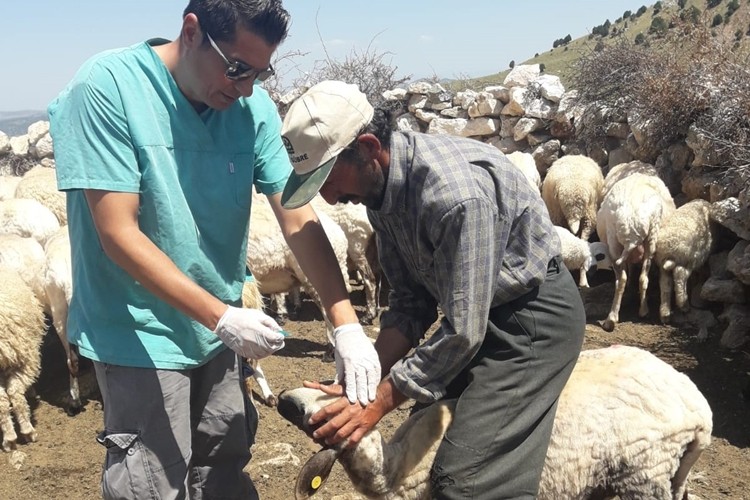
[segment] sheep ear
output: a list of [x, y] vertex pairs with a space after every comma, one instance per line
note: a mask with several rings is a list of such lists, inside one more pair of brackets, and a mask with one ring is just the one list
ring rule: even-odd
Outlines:
[[337, 450], [330, 448], [326, 448], [319, 451], [308, 460], [302, 468], [298, 475], [295, 490], [295, 499], [300, 500], [310, 498], [324, 485], [339, 454]]

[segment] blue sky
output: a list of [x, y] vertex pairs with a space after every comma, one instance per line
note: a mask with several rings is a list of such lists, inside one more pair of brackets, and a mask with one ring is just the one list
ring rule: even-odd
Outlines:
[[[551, 48], [553, 41], [569, 34], [574, 38], [584, 35], [607, 19], [613, 22], [627, 10], [637, 10], [645, 0], [539, 0], [533, 1], [473, 0], [467, 3], [441, 0], [384, 0], [367, 2], [354, 0], [285, 0], [284, 4], [292, 17], [290, 35], [278, 53], [300, 51], [308, 54], [292, 59], [301, 70], [310, 69], [316, 60], [324, 59], [321, 37], [331, 58], [341, 59], [355, 50], [362, 52], [369, 46], [379, 53], [389, 52], [390, 64], [398, 67], [397, 76], [456, 78], [460, 76], [482, 76], [506, 69], [510, 60], [522, 61]], [[3, 20], [0, 39], [3, 54], [0, 69], [0, 111], [34, 110], [45, 109], [48, 103], [65, 85], [88, 57], [103, 50], [130, 45], [157, 36], [173, 39], [179, 33], [182, 12], [188, 0], [5, 0], [0, 11]], [[281, 68], [288, 77], [297, 76], [297, 69]]]

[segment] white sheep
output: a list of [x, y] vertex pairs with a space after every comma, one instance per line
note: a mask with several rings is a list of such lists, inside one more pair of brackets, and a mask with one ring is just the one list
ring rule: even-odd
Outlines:
[[43, 247], [36, 239], [29, 237], [23, 237], [16, 234], [0, 234], [0, 267], [16, 270], [32, 290], [39, 301], [43, 306], [46, 313], [51, 314], [48, 298], [44, 286], [43, 271], [45, 263], [45, 253]]
[[328, 204], [320, 195], [316, 195], [310, 202], [317, 214], [324, 213], [341, 227], [348, 240], [347, 254], [352, 263], [354, 268], [358, 273], [362, 282], [366, 300], [366, 310], [362, 320], [367, 323], [371, 323], [377, 317], [379, 309], [376, 278], [373, 269], [373, 264], [367, 257], [367, 246], [373, 244], [374, 236], [374, 231], [367, 215], [367, 210], [364, 205], [348, 203], [338, 203], [334, 205]]
[[[689, 378], [648, 352], [634, 347], [613, 346], [608, 348], [583, 351], [560, 397], [538, 492], [539, 500], [566, 500], [611, 497], [617, 495], [623, 499], [668, 498], [678, 500], [685, 498], [689, 471], [711, 440], [712, 412], [705, 398]], [[450, 424], [456, 400], [436, 403], [410, 416], [386, 443], [375, 429], [352, 448], [342, 445], [320, 451], [303, 466], [297, 481], [297, 498], [306, 498], [320, 489], [334, 461], [338, 459], [359, 492], [370, 498], [393, 499], [431, 499], [429, 473], [437, 448]], [[319, 409], [336, 399], [315, 389], [299, 388], [280, 394], [278, 410], [285, 418], [310, 434], [307, 419]]]
[[[277, 312], [282, 318], [286, 313], [283, 299], [279, 299], [279, 295], [295, 291], [301, 287], [315, 302], [328, 326], [329, 341], [333, 329], [328, 320], [317, 293], [302, 270], [283, 236], [281, 229], [270, 205], [265, 197], [254, 192], [251, 214], [246, 263], [253, 276], [258, 280], [261, 293], [268, 295], [276, 295]], [[348, 241], [342, 229], [325, 214], [319, 212], [317, 215], [337, 258], [343, 278], [347, 275], [347, 255]]]
[[607, 331], [613, 331], [619, 319], [619, 311], [628, 276], [628, 264], [642, 259], [642, 266], [639, 282], [639, 291], [640, 299], [639, 314], [642, 318], [648, 314], [646, 295], [648, 286], [648, 275], [652, 258], [655, 252], [660, 228], [663, 218], [675, 210], [675, 204], [665, 184], [657, 177], [640, 173], [633, 173], [614, 184], [603, 201], [597, 215], [597, 231], [600, 241], [606, 243], [615, 274], [616, 284], [612, 306], [609, 314], [601, 326]]
[[637, 160], [628, 162], [617, 164], [608, 171], [604, 179], [604, 183], [602, 191], [602, 199], [605, 197], [615, 183], [634, 173], [639, 173], [656, 177], [658, 177], [658, 173], [653, 165]]
[[666, 324], [671, 319], [671, 294], [674, 287], [676, 306], [684, 312], [689, 308], [687, 289], [687, 282], [692, 272], [706, 263], [716, 240], [716, 228], [710, 217], [710, 203], [701, 199], [696, 199], [680, 207], [665, 219], [660, 229], [656, 247], [655, 258], [660, 270], [660, 320]]
[[608, 254], [606, 244], [601, 242], [587, 242], [577, 237], [567, 229], [559, 226], [553, 226], [557, 232], [561, 242], [561, 256], [566, 267], [570, 270], [579, 270], [579, 287], [588, 288], [587, 272], [594, 266], [600, 269], [610, 269], [612, 266]]
[[517, 151], [506, 155], [506, 156], [514, 165], [520, 169], [526, 178], [535, 190], [539, 190], [542, 184], [541, 177], [532, 154], [519, 151]]
[[18, 423], [20, 434], [33, 443], [37, 438], [37, 434], [31, 422], [31, 414], [26, 396], [26, 392], [36, 380], [40, 371], [41, 357], [40, 349], [45, 329], [43, 308], [31, 289], [16, 271], [0, 268], [0, 356], [0, 431], [3, 435], [2, 446], [3, 451], [10, 451], [16, 448], [17, 436], [11, 416], [11, 410]]
[[14, 198], [0, 201], [0, 234], [16, 234], [20, 236], [35, 238], [40, 244], [44, 245], [47, 239], [60, 228], [59, 220], [51, 211], [36, 200]]
[[13, 175], [0, 175], [0, 201], [14, 198], [16, 188], [22, 177]]
[[56, 169], [45, 167], [38, 165], [26, 172], [17, 186], [15, 193], [15, 198], [33, 199], [39, 202], [50, 210], [57, 218], [61, 226], [67, 224], [66, 199], [65, 194], [57, 189]]
[[45, 263], [43, 271], [43, 282], [50, 306], [50, 312], [55, 330], [65, 351], [67, 365], [69, 373], [69, 395], [66, 409], [69, 415], [77, 414], [82, 409], [78, 379], [79, 361], [75, 350], [68, 341], [67, 330], [68, 311], [72, 295], [72, 271], [70, 239], [67, 226], [63, 226], [49, 238], [45, 246]]
[[601, 199], [602, 188], [604, 180], [600, 166], [590, 158], [580, 155], [568, 155], [556, 160], [549, 169], [542, 184], [542, 197], [546, 205], [553, 224], [567, 228], [575, 235], [587, 242], [596, 222], [596, 215]]

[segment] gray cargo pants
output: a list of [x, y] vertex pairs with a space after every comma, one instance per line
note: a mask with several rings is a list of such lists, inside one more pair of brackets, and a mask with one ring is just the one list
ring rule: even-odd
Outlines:
[[536, 289], [510, 303], [491, 309], [485, 340], [468, 367], [449, 385], [447, 398], [458, 398], [454, 419], [438, 450], [431, 473], [433, 494], [435, 499], [481, 499], [490, 500], [535, 498], [550, 437], [559, 395], [569, 377], [581, 349], [585, 327], [585, 314], [576, 284], [558, 257], [550, 262], [545, 282]]
[[257, 493], [250, 478], [242, 471], [250, 458], [249, 450], [257, 423], [257, 413], [252, 404], [247, 405], [241, 381], [241, 368], [233, 351], [226, 349], [202, 366], [188, 370], [165, 370], [126, 367], [94, 362], [95, 368], [104, 403], [104, 430], [96, 439], [107, 448], [102, 477], [102, 494], [104, 499], [258, 499]]

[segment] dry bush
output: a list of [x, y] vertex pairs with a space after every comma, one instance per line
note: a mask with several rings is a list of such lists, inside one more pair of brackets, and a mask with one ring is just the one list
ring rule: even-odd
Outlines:
[[36, 165], [38, 162], [30, 157], [24, 156], [17, 156], [13, 154], [8, 154], [0, 157], [0, 172], [4, 175], [10, 175], [21, 176]]
[[[750, 162], [750, 72], [744, 55], [732, 49], [733, 41], [713, 36], [705, 12], [698, 21], [671, 19], [672, 28], [662, 37], [653, 39], [647, 48], [621, 37], [612, 45], [584, 54], [577, 64], [572, 86], [578, 90], [580, 105], [603, 107], [648, 121], [649, 139], [654, 147], [660, 149], [685, 138], [691, 125], [712, 143], [721, 162], [718, 166], [729, 167], [744, 175]], [[582, 130], [582, 140], [601, 140], [601, 130]]]

